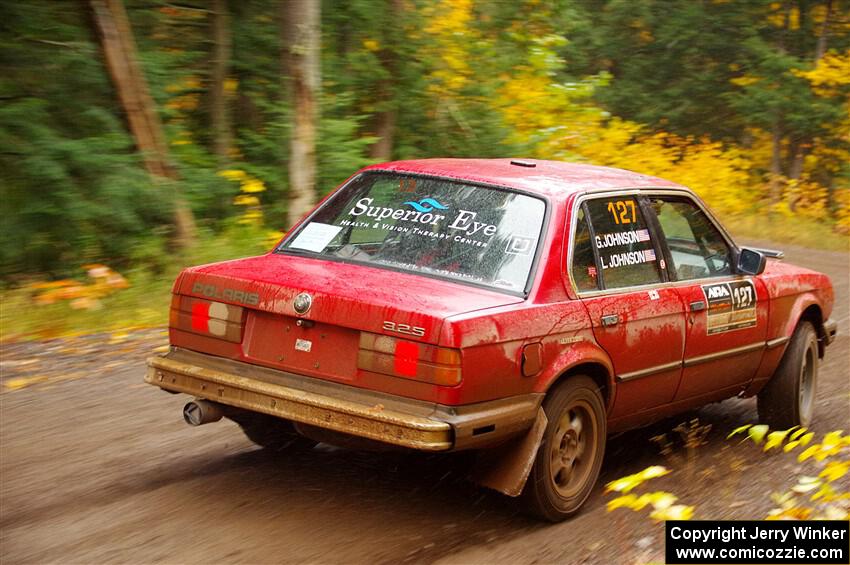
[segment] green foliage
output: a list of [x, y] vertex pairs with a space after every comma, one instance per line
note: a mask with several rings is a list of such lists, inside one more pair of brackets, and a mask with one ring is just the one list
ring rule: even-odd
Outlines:
[[[711, 169], [715, 186], [705, 194], [726, 213], [749, 214], [759, 202], [770, 159], [771, 131], [779, 132], [782, 175], [790, 176], [794, 158], [804, 164], [802, 177], [785, 183], [783, 200], [770, 209], [791, 216], [803, 209], [810, 219], [794, 222], [789, 235], [786, 222], [737, 221], [746, 235], [764, 235], [772, 225], [784, 226], [780, 237], [846, 248], [847, 240], [834, 237], [831, 215], [848, 230], [850, 220], [847, 83], [841, 62], [850, 40], [844, 20], [847, 0], [833, 1], [827, 44], [834, 66], [816, 66], [815, 56], [827, 2], [665, 2], [661, 0], [521, 0], [517, 4], [439, 0], [354, 0], [322, 3], [322, 88], [317, 153], [317, 193], [324, 195], [360, 167], [375, 161], [373, 143], [389, 131], [391, 158], [541, 155], [634, 167], [695, 184]], [[136, 267], [163, 273], [171, 269], [172, 198], [177, 189], [186, 197], [201, 228], [220, 235], [245, 211], [233, 205], [239, 187], [215, 173], [234, 167], [261, 181], [267, 189], [257, 196], [267, 228], [285, 229], [288, 192], [289, 150], [291, 111], [288, 77], [284, 76], [281, 0], [230, 2], [231, 69], [224, 86], [232, 131], [232, 149], [225, 159], [215, 155], [210, 111], [214, 49], [210, 3], [200, 1], [124, 0], [145, 75], [165, 130], [178, 181], [153, 182], [144, 170], [105, 66], [87, 4], [37, 0], [0, 4], [0, 215], [0, 279], [8, 286], [35, 272], [44, 277], [68, 276], [84, 263], [98, 261], [122, 271]], [[754, 189], [744, 194], [740, 188], [751, 180]]]
[[16, 273], [37, 271], [61, 275], [71, 265], [97, 258], [107, 260], [124, 257], [131, 242], [145, 236], [151, 227], [166, 222], [169, 214], [169, 196], [164, 187], [152, 186], [140, 166], [129, 136], [115, 111], [109, 84], [85, 25], [85, 14], [60, 3], [5, 3], [0, 11], [0, 19], [8, 30], [0, 47], [0, 63], [5, 71], [0, 76], [0, 161], [0, 213], [3, 219], [0, 235], [0, 277], [6, 278]]

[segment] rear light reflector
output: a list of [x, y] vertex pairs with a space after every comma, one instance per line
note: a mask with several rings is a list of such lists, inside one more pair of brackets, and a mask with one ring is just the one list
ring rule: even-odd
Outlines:
[[244, 316], [244, 309], [239, 306], [190, 297], [175, 295], [172, 302], [169, 320], [170, 326], [176, 329], [237, 343], [241, 342]]
[[461, 382], [461, 356], [459, 350], [434, 346], [372, 333], [360, 332], [360, 348], [358, 354], [358, 368], [362, 370], [420, 381], [443, 386], [455, 386]]

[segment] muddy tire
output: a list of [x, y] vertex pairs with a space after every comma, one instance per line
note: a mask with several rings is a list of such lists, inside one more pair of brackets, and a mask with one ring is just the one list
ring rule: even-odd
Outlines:
[[537, 517], [554, 522], [564, 520], [577, 512], [589, 495], [598, 478], [606, 445], [606, 417], [603, 398], [596, 383], [587, 376], [574, 376], [559, 385], [546, 396], [543, 406], [548, 422], [529, 477], [522, 494], [527, 510]]
[[758, 412], [760, 422], [776, 429], [787, 429], [794, 426], [808, 427], [811, 423], [814, 409], [819, 358], [818, 353], [817, 335], [815, 329], [811, 323], [804, 321], [798, 324], [776, 372], [758, 395]]
[[294, 450], [308, 450], [315, 446], [317, 442], [304, 437], [297, 433], [290, 421], [275, 417], [257, 413], [247, 413], [236, 415], [231, 417], [242, 429], [246, 436], [254, 443], [266, 449], [275, 451]]

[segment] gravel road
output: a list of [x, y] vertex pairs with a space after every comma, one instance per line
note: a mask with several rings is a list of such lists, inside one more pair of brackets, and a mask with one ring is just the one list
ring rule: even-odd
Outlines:
[[[408, 562], [484, 563], [625, 563], [663, 561], [663, 526], [627, 509], [606, 513], [604, 490], [599, 486], [580, 515], [564, 524], [543, 525], [518, 514], [509, 500], [466, 482], [462, 457], [358, 453], [321, 445], [307, 453], [283, 456], [255, 448], [230, 421], [191, 429], [182, 422], [180, 410], [187, 397], [169, 395], [142, 383], [145, 356], [166, 344], [165, 333], [157, 330], [2, 346], [0, 409], [0, 563], [64, 562], [248, 562], [391, 563]], [[652, 464], [666, 464], [673, 473], [654, 482], [653, 487], [674, 492], [683, 503], [696, 506], [697, 518], [761, 518], [773, 507], [769, 494], [793, 486], [793, 477], [806, 469], [790, 455], [761, 452], [756, 446], [724, 440], [732, 428], [757, 421], [754, 399], [734, 399], [612, 439], [599, 485]], [[814, 431], [850, 430], [850, 304], [850, 254], [784, 246], [789, 261], [829, 273], [835, 283], [840, 334], [821, 367]], [[651, 438], [693, 418], [712, 427], [707, 443], [690, 455], [681, 446], [664, 456]]]

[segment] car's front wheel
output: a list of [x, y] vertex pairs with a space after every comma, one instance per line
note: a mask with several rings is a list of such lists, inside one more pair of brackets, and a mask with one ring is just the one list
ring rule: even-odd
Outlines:
[[819, 357], [816, 330], [810, 322], [803, 321], [796, 328], [779, 366], [771, 379], [758, 395], [758, 412], [760, 422], [776, 429], [787, 429], [794, 426], [808, 427], [813, 418]]
[[606, 419], [603, 397], [596, 383], [588, 377], [577, 375], [560, 384], [548, 394], [543, 406], [548, 422], [529, 477], [522, 495], [531, 513], [550, 521], [560, 521], [575, 513], [588, 497], [599, 475], [606, 444]]

